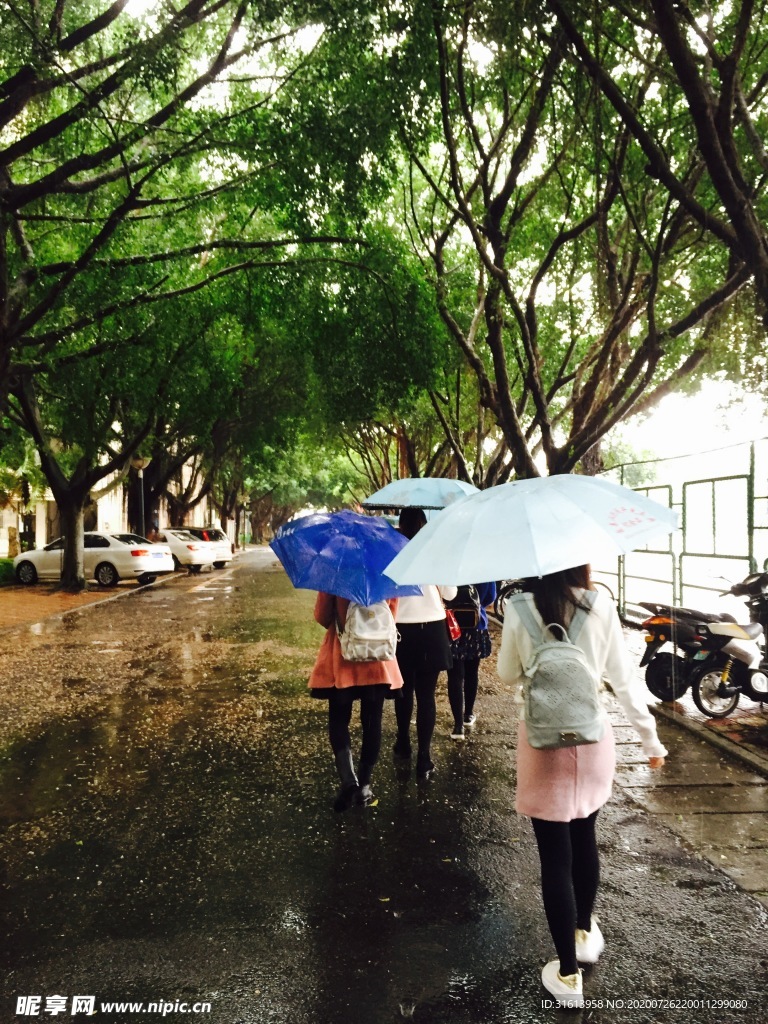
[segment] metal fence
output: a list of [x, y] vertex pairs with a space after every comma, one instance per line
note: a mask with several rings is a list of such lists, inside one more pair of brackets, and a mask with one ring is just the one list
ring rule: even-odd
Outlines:
[[[595, 568], [595, 578], [612, 589], [622, 615], [630, 621], [648, 616], [637, 604], [641, 601], [681, 604], [705, 610], [745, 613], [743, 606], [732, 597], [723, 602], [720, 595], [750, 572], [768, 569], [768, 438], [690, 456], [634, 463], [620, 467], [610, 475], [627, 486], [640, 467], [660, 479], [633, 488], [680, 512], [682, 528], [657, 546], [645, 548], [620, 558], [615, 569]], [[721, 472], [698, 475], [710, 465]]]

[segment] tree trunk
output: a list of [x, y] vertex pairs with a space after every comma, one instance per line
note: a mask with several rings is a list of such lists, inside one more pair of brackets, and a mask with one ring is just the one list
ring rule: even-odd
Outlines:
[[70, 493], [57, 495], [57, 503], [61, 520], [64, 543], [62, 571], [59, 589], [74, 593], [87, 589], [84, 570], [83, 532], [84, 528], [84, 502], [80, 497]]

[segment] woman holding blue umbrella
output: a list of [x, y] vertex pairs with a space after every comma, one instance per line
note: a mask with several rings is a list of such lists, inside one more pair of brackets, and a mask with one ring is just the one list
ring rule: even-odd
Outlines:
[[[371, 787], [372, 774], [380, 752], [383, 701], [399, 692], [403, 682], [394, 653], [394, 618], [400, 596], [422, 594], [420, 586], [399, 586], [381, 572], [407, 540], [385, 520], [347, 511], [311, 514], [284, 525], [270, 544], [295, 587], [318, 591], [314, 613], [315, 620], [327, 630], [308, 683], [312, 697], [328, 700], [328, 734], [341, 784], [333, 805], [339, 813], [355, 805], [369, 805], [374, 799]], [[374, 656], [377, 660], [348, 660], [342, 652], [341, 634], [349, 641], [354, 620], [361, 609], [377, 609], [391, 625], [391, 650], [365, 651], [364, 657]], [[358, 700], [362, 735], [359, 763], [356, 771], [351, 748], [350, 724], [354, 705]], [[348, 658], [361, 655], [345, 647]]]
[[[335, 811], [342, 812], [355, 805], [368, 806], [374, 799], [371, 784], [373, 772], [380, 753], [384, 699], [396, 696], [404, 683], [396, 660], [357, 662], [346, 661], [342, 655], [339, 633], [345, 626], [350, 603], [348, 599], [321, 592], [317, 596], [314, 613], [315, 620], [327, 630], [309, 679], [311, 696], [328, 700], [328, 735], [340, 781], [340, 787], [333, 804]], [[353, 708], [358, 701], [362, 738], [358, 767], [356, 771], [351, 748], [350, 726]], [[393, 615], [397, 612], [398, 599], [386, 601]]]

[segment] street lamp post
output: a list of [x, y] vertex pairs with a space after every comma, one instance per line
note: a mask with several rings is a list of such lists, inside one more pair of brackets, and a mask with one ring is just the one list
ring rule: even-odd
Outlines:
[[143, 538], [145, 535], [145, 517], [144, 498], [143, 475], [144, 468], [149, 465], [151, 459], [135, 455], [131, 460], [131, 464], [137, 471], [140, 487], [139, 533]]

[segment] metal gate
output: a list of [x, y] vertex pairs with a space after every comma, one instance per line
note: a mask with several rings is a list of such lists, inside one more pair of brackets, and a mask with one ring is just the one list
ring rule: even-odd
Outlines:
[[[768, 569], [768, 438], [732, 447], [746, 451], [734, 453], [734, 467], [744, 471], [714, 476], [640, 486], [633, 488], [670, 508], [678, 508], [682, 527], [674, 534], [658, 543], [620, 558], [615, 570], [596, 568], [595, 577], [613, 589], [621, 614], [631, 621], [648, 614], [637, 606], [643, 600], [686, 605], [707, 610], [730, 610], [719, 603], [719, 596], [735, 581], [754, 571]], [[657, 460], [658, 468], [668, 477], [674, 476], [676, 460]], [[620, 482], [624, 483], [630, 464], [620, 467]]]

